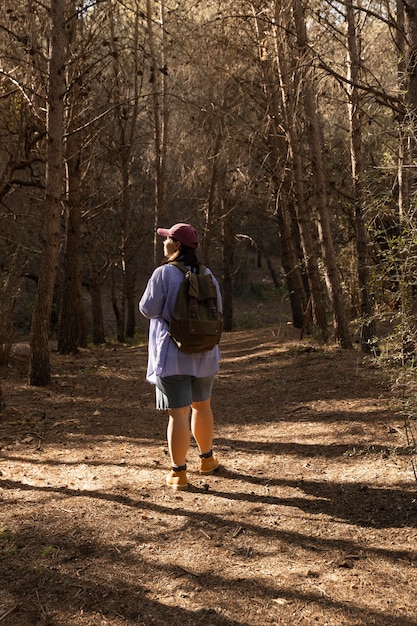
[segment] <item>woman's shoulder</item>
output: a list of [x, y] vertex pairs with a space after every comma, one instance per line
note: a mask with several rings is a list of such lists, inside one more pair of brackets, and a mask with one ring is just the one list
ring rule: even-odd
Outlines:
[[175, 284], [181, 281], [185, 274], [172, 264], [167, 263], [161, 265], [156, 268], [153, 273], [151, 278], [153, 282], [158, 283]]
[[174, 271], [175, 273], [175, 270], [172, 264], [166, 263], [164, 263], [155, 268], [153, 272], [153, 276], [156, 277], [163, 277], [168, 276]]

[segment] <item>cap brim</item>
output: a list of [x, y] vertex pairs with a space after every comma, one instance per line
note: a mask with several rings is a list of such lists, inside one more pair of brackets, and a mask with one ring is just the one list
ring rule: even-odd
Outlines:
[[170, 236], [170, 231], [167, 229], [162, 228], [158, 228], [157, 230], [157, 234], [161, 236], [168, 237]]

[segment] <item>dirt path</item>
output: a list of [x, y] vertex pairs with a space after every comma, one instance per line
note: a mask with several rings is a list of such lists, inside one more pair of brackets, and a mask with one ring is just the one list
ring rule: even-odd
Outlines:
[[145, 382], [146, 348], [110, 347], [85, 351], [76, 357], [53, 356], [54, 383], [47, 389], [28, 388], [24, 383], [28, 357], [18, 354], [3, 384], [7, 406], [1, 418], [0, 517], [0, 620], [3, 626], [195, 625], [242, 626], [286, 625], [417, 626], [417, 513], [416, 488], [403, 429], [380, 372], [356, 353], [315, 347], [270, 329], [227, 334], [222, 341], [223, 364], [215, 387], [216, 449], [224, 467], [217, 476], [203, 479], [196, 474], [197, 456], [193, 445], [188, 459], [192, 486], [189, 492], [174, 493], [163, 487], [166, 468], [165, 417], [154, 412], [153, 389]]

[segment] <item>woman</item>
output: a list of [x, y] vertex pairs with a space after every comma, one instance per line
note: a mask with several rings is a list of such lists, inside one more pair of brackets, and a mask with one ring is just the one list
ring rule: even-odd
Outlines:
[[[220, 352], [218, 346], [208, 351], [190, 354], [181, 352], [170, 336], [168, 330], [179, 287], [184, 278], [183, 272], [169, 262], [180, 261], [194, 272], [198, 272], [200, 264], [197, 258], [198, 234], [192, 224], [178, 223], [168, 229], [158, 228], [157, 234], [166, 237], [164, 244], [164, 255], [167, 261], [153, 271], [139, 305], [139, 310], [145, 317], [150, 318], [147, 380], [156, 386], [156, 409], [161, 410], [168, 410], [167, 440], [171, 463], [171, 470], [166, 479], [167, 485], [175, 490], [183, 490], [188, 488], [186, 469], [186, 458], [190, 443], [190, 408], [191, 410], [191, 431], [199, 449], [200, 463], [199, 470], [201, 474], [210, 474], [219, 468], [219, 462], [212, 452], [214, 421], [211, 405], [211, 398], [214, 376], [219, 368]], [[218, 307], [221, 312], [221, 297], [218, 281], [212, 276], [218, 295]]]

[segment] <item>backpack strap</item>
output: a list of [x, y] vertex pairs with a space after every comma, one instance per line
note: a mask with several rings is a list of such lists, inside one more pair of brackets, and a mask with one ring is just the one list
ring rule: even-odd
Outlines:
[[172, 261], [167, 264], [172, 265], [176, 267], [182, 271], [185, 275], [189, 271], [187, 267], [182, 263], [178, 261]]

